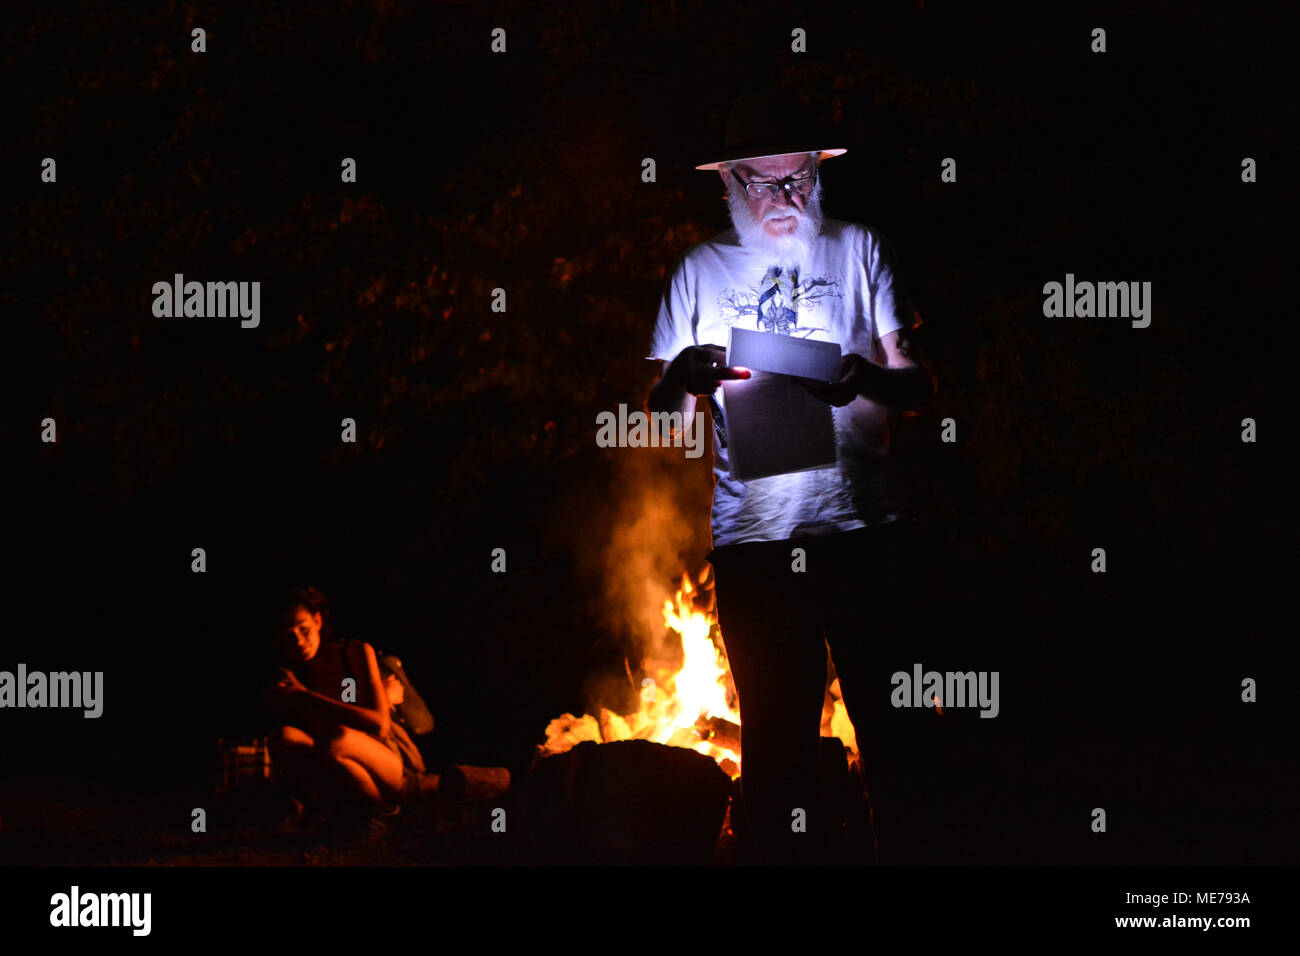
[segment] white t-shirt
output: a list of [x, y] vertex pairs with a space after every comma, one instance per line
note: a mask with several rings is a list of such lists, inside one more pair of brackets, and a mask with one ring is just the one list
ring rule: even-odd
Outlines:
[[[842, 353], [854, 352], [878, 364], [887, 364], [878, 338], [911, 324], [912, 313], [889, 242], [863, 225], [826, 219], [805, 266], [797, 275], [781, 274], [765, 256], [743, 247], [734, 228], [685, 252], [667, 282], [648, 358], [672, 361], [686, 346], [714, 344], [726, 348], [730, 326], [839, 343]], [[838, 456], [836, 467], [767, 477], [744, 482], [731, 478], [729, 459], [715, 432], [713, 443], [715, 483], [711, 521], [714, 547], [847, 531], [899, 519], [907, 510], [888, 457], [891, 414], [886, 407], [859, 396], [846, 406], [832, 409]], [[720, 387], [714, 394], [725, 415], [725, 394]], [[700, 398], [697, 408], [707, 410], [707, 400]]]

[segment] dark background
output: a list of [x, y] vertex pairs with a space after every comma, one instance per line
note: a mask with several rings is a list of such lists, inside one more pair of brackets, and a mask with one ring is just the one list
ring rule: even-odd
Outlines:
[[[894, 444], [917, 505], [915, 634], [891, 636], [900, 664], [1001, 671], [1001, 717], [960, 723], [960, 746], [987, 774], [969, 798], [1050, 822], [1047, 841], [1007, 835], [1038, 862], [1085, 859], [1089, 810], [1107, 806], [1120, 862], [1293, 862], [1297, 789], [1287, 568], [1296, 556], [1280, 364], [1294, 305], [1283, 295], [1282, 206], [1292, 172], [1276, 138], [1293, 124], [1288, 17], [1267, 5], [1223, 12], [1159, 3], [1140, 15], [1119, 4], [1027, 18], [918, 2], [809, 10], [798, 4], [371, 4], [81, 5], [16, 14], [4, 30], [9, 175], [2, 306], [12, 329], [5, 443], [18, 481], [8, 498], [8, 627], [0, 669], [105, 671], [105, 716], [5, 710], [0, 725], [10, 781], [68, 772], [118, 792], [163, 793], [204, 783], [215, 769], [215, 738], [263, 733], [256, 692], [274, 670], [268, 646], [287, 589], [313, 582], [331, 598], [337, 630], [399, 654], [436, 713], [438, 759], [519, 766], [556, 715], [592, 709], [594, 691], [638, 653], [620, 599], [620, 562], [643, 561], [669, 590], [675, 571], [701, 568], [708, 545], [709, 460], [594, 445], [596, 413], [641, 402], [657, 370], [643, 359], [666, 275], [684, 251], [729, 226], [719, 180], [691, 167], [713, 159], [731, 98], [753, 81], [815, 90], [808, 113], [847, 154], [822, 165], [826, 215], [869, 224], [895, 243], [923, 326], [919, 345], [941, 388], [933, 407], [901, 419]], [[1146, 330], [1121, 319], [1044, 319], [1041, 287], [1070, 273], [1085, 281], [1151, 281], [1155, 316]], [[262, 321], [153, 318], [151, 285], [178, 272], [198, 281], [262, 281]], [[617, 530], [665, 494], [679, 511], [672, 527], [633, 556]], [[38, 183], [42, 157], [58, 159], [58, 184]], [[38, 422], [57, 419], [59, 444], [39, 444]], [[359, 183], [339, 183], [341, 157], [357, 158]], [[189, 53], [191, 27], [208, 29], [208, 53]], [[1089, 53], [1091, 27], [1108, 29], [1108, 53]], [[338, 441], [343, 416], [358, 420], [358, 444]], [[488, 52], [493, 27], [507, 28], [508, 54]], [[793, 27], [808, 30], [808, 54], [788, 52]], [[1242, 678], [1259, 680], [1259, 704], [1240, 702]], [[1257, 159], [1259, 183], [1240, 182], [1242, 157]], [[957, 420], [957, 444], [936, 440], [944, 417]], [[490, 574], [492, 548], [507, 549], [508, 573]], [[1239, 441], [1245, 416], [1259, 421], [1259, 443]], [[945, 156], [958, 159], [958, 183], [939, 182]], [[1108, 573], [1088, 572], [1096, 546], [1107, 548]], [[208, 573], [191, 573], [191, 548], [206, 548]], [[494, 287], [506, 289], [508, 312], [489, 310]], [[656, 159], [657, 182], [641, 182], [642, 158]]]

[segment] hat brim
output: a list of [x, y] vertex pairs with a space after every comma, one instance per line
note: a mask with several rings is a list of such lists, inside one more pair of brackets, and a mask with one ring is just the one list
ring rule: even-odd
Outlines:
[[[698, 170], [716, 170], [721, 168], [724, 164], [742, 162], [758, 159], [762, 159], [799, 153], [808, 153], [816, 151], [812, 149], [792, 149], [754, 155], [752, 154], [731, 156], [714, 162], [693, 167]], [[821, 149], [819, 160], [823, 160], [845, 154], [848, 150], [844, 148]]]

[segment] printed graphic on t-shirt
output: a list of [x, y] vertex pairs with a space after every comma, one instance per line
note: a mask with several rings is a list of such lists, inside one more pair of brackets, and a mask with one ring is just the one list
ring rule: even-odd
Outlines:
[[828, 326], [818, 324], [816, 316], [820, 300], [827, 297], [844, 298], [843, 283], [841, 277], [828, 275], [805, 278], [800, 276], [797, 269], [784, 273], [780, 266], [771, 266], [757, 287], [723, 289], [718, 294], [718, 308], [723, 321], [729, 329], [733, 325], [790, 336], [807, 337], [816, 332], [829, 332]]

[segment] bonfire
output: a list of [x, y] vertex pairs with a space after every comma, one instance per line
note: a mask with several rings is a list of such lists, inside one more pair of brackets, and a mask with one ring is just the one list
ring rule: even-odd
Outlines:
[[[673, 646], [680, 642], [680, 664], [675, 653], [670, 661], [648, 658], [641, 662], [639, 682], [629, 662], [624, 660], [628, 678], [639, 691], [639, 708], [630, 714], [620, 714], [602, 706], [597, 716], [564, 714], [546, 727], [546, 742], [539, 748], [542, 755], [560, 754], [585, 741], [600, 743], [638, 739], [695, 750], [714, 759], [733, 780], [740, 776], [742, 761], [740, 738], [741, 716], [712, 597], [711, 567], [707, 566], [694, 580], [684, 571], [677, 592], [663, 601], [663, 621]], [[860, 761], [854, 729], [843, 703], [838, 680], [828, 659], [828, 678], [821, 725], [822, 737], [837, 737], [844, 743], [851, 762]]]

